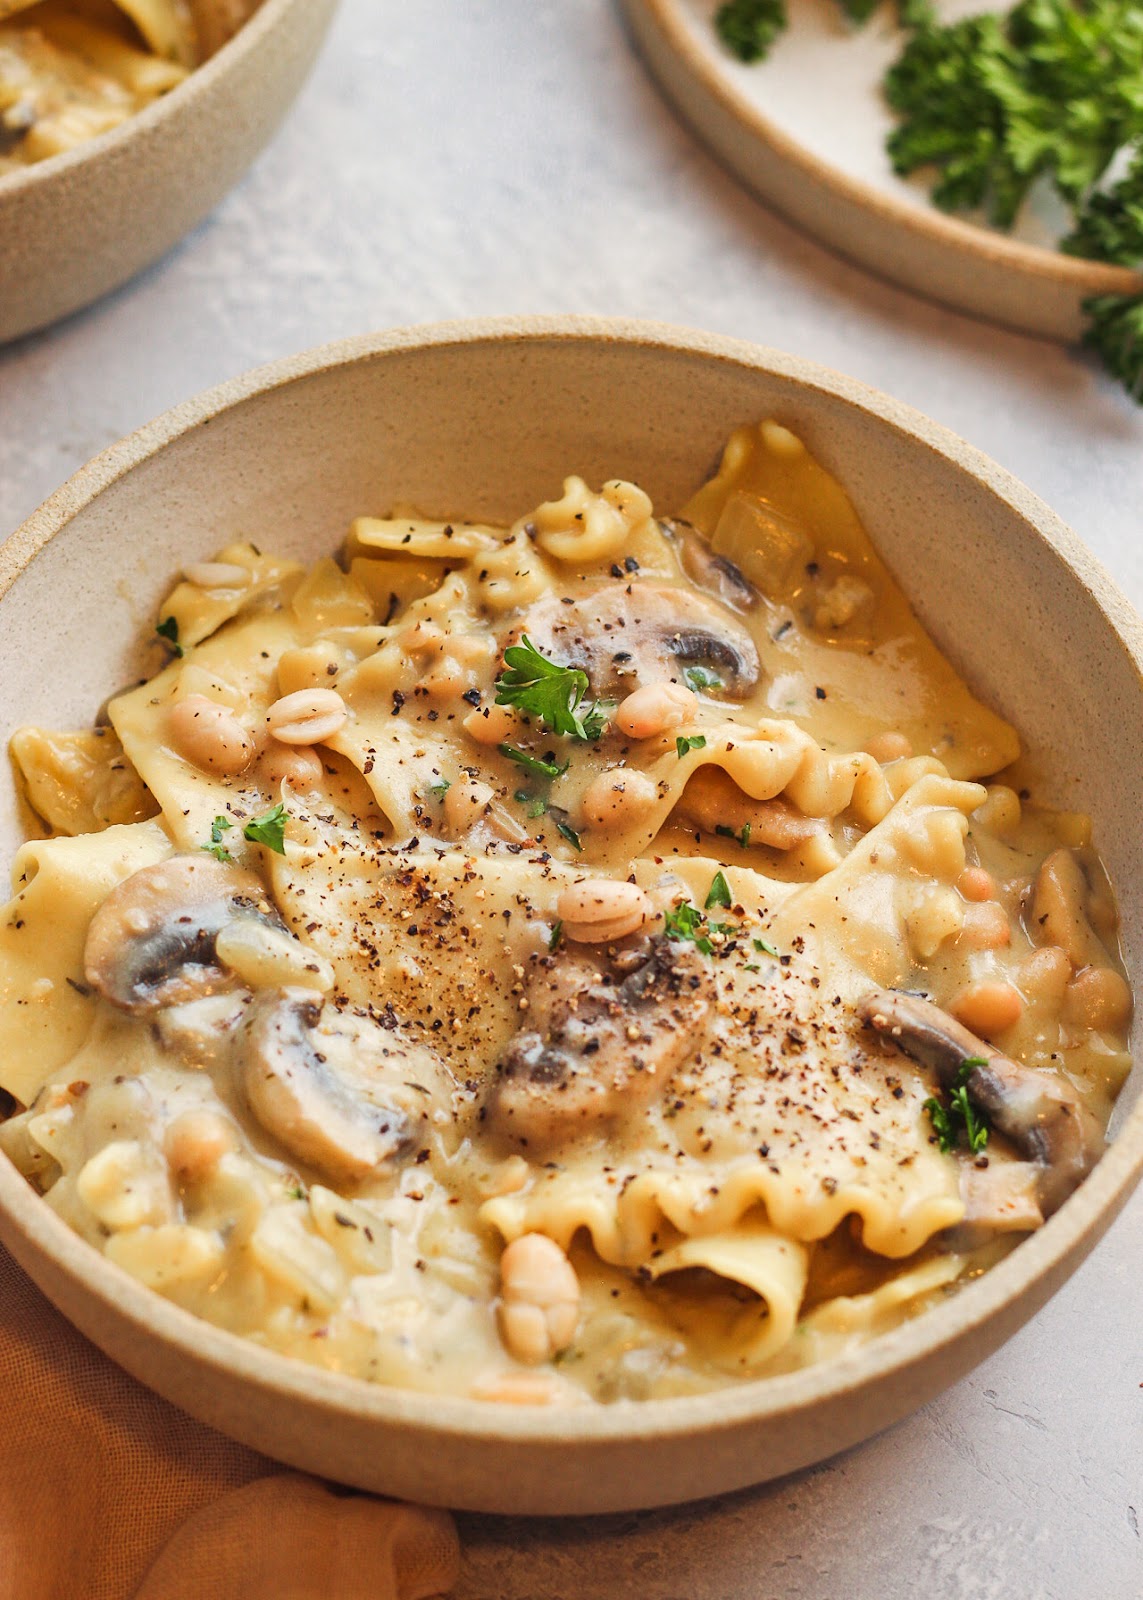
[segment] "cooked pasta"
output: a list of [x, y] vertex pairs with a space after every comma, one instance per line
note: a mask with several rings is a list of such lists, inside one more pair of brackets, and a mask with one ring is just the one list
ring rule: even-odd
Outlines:
[[117, 126], [181, 82], [199, 60], [200, 46], [186, 0], [0, 0], [0, 176], [62, 153]]
[[47, 835], [23, 846], [0, 930], [0, 1083], [13, 1102], [0, 1145], [57, 1212], [108, 1259], [193, 1312], [281, 1352], [380, 1382], [512, 1402], [581, 1404], [687, 1393], [831, 1358], [931, 1305], [1042, 1224], [1098, 1159], [1113, 1098], [1129, 1067], [1130, 992], [1117, 955], [1115, 905], [1082, 815], [1047, 810], [1021, 785], [1017, 734], [975, 698], [924, 633], [839, 487], [786, 429], [770, 422], [734, 434], [718, 471], [676, 519], [661, 519], [636, 485], [567, 479], [562, 495], [505, 528], [394, 514], [355, 521], [342, 556], [305, 569], [240, 543], [186, 569], [156, 619], [166, 665], [108, 705], [107, 724], [82, 733], [18, 732], [11, 750]]

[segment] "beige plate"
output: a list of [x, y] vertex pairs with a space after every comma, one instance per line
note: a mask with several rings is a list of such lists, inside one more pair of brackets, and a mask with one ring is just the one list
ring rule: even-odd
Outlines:
[[[81, 725], [104, 693], [155, 664], [153, 647], [135, 654], [177, 569], [241, 535], [310, 560], [337, 547], [352, 516], [411, 501], [429, 515], [507, 519], [558, 491], [564, 473], [638, 480], [664, 509], [678, 506], [709, 472], [734, 425], [772, 415], [792, 427], [843, 482], [929, 626], [983, 694], [1014, 720], [1062, 774], [1056, 798], [1088, 808], [1122, 903], [1128, 969], [1143, 972], [1143, 858], [1138, 850], [1137, 797], [1143, 784], [1143, 628], [1078, 541], [1044, 505], [987, 459], [910, 409], [818, 366], [748, 345], [652, 325], [566, 319], [466, 324], [369, 336], [266, 368], [176, 409], [85, 467], [0, 549], [0, 676], [5, 736], [17, 720]], [[378, 1388], [270, 1353], [200, 1322], [138, 1284], [78, 1239], [0, 1157], [0, 1237], [65, 1315], [128, 1370], [199, 1418], [285, 1461], [370, 1489], [463, 1507], [528, 1514], [615, 1511], [712, 1494], [788, 1472], [850, 1445], [903, 1416], [961, 1376], [1024, 1322], [1065, 1279], [1110, 1224], [1143, 1169], [1143, 1118], [1137, 1070], [1119, 1106], [1116, 1140], [1091, 1176], [1045, 1227], [989, 1273], [942, 1305], [841, 1361], [705, 1396], [567, 1410], [503, 1406]], [[23, 835], [12, 788], [0, 784], [0, 852], [9, 858]]]
[[[1030, 240], [1050, 241], [1056, 230], [1051, 215], [1028, 216], [1022, 239], [940, 213], [919, 187], [894, 178], [882, 145], [891, 120], [877, 87], [897, 48], [882, 16], [848, 37], [835, 0], [790, 0], [791, 27], [764, 64], [747, 68], [734, 61], [718, 42], [711, 23], [719, 0], [621, 0], [636, 40], [663, 90], [700, 135], [739, 177], [767, 201], [817, 238], [860, 264], [920, 294], [1024, 331], [1068, 341], [1078, 339], [1085, 324], [1080, 302], [1091, 294], [1141, 292], [1143, 278], [1129, 270], [1070, 257]], [[948, 15], [983, 9], [980, 1], [939, 0]]]
[[[0, 343], [41, 328], [115, 289], [165, 253], [193, 228], [237, 181], [267, 141], [298, 92], [320, 47], [338, 0], [264, 0], [254, 16], [180, 86], [119, 127], [61, 155], [0, 178]], [[193, 0], [208, 43], [214, 43], [235, 8], [234, 0]], [[254, 0], [240, 0], [240, 14], [250, 10]]]

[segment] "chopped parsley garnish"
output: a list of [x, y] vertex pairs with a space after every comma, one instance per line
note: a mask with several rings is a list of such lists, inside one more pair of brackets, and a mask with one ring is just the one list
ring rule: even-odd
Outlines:
[[554, 952], [559, 946], [562, 940], [563, 926], [562, 920], [557, 920], [554, 924], [549, 938], [547, 947], [549, 952]]
[[747, 823], [737, 832], [731, 827], [724, 825], [716, 825], [715, 831], [716, 835], [733, 839], [737, 841], [741, 847], [746, 848], [749, 844], [753, 825]]
[[516, 802], [525, 806], [528, 817], [533, 819], [543, 815], [547, 811], [548, 803], [546, 796], [534, 796], [524, 789], [517, 789], [513, 797]]
[[730, 888], [723, 872], [719, 870], [714, 876], [706, 899], [704, 909], [709, 910], [716, 907], [721, 908], [730, 908], [733, 902]]
[[211, 854], [220, 862], [230, 862], [232, 858], [229, 851], [222, 842], [223, 833], [233, 828], [233, 824], [225, 815], [217, 815], [211, 825], [210, 843], [202, 845], [201, 849]]
[[676, 748], [679, 759], [683, 758], [692, 750], [705, 748], [707, 742], [704, 735], [693, 735], [689, 736], [677, 736], [676, 741]]
[[524, 634], [519, 644], [507, 647], [504, 653], [506, 668], [495, 682], [496, 704], [512, 706], [539, 719], [556, 734], [592, 742], [601, 737], [609, 723], [597, 703], [585, 708], [583, 703], [589, 687], [588, 675], [580, 668], [563, 666], [546, 658]]
[[578, 833], [574, 830], [565, 821], [559, 820], [557, 824], [557, 832], [570, 843], [577, 851], [582, 852], [583, 847]]
[[754, 950], [760, 953], [764, 953], [775, 959], [779, 959], [779, 953], [775, 946], [764, 938], [754, 937], [752, 941]]
[[451, 786], [451, 780], [443, 779], [427, 786], [429, 791], [437, 800], [443, 800], [443, 798]]
[[664, 918], [664, 931], [667, 937], [682, 941], [692, 941], [702, 953], [708, 955], [713, 954], [713, 943], [702, 931], [706, 922], [704, 915], [695, 907], [687, 902], [682, 902], [666, 911]]
[[553, 761], [540, 758], [507, 743], [503, 743], [498, 746], [500, 753], [532, 774], [551, 781], [567, 772], [570, 762], [566, 760], [562, 765]]
[[963, 1136], [971, 1153], [981, 1154], [988, 1143], [989, 1129], [983, 1113], [973, 1104], [968, 1092], [967, 1084], [973, 1070], [987, 1065], [986, 1059], [981, 1057], [969, 1057], [962, 1062], [946, 1108], [935, 1096], [925, 1100], [923, 1109], [928, 1113], [941, 1153], [948, 1153], [955, 1149]]
[[723, 680], [719, 675], [700, 665], [692, 665], [684, 669], [684, 678], [691, 689], [699, 693], [705, 689], [722, 688]]
[[169, 646], [175, 657], [182, 658], [185, 654], [184, 646], [179, 642], [179, 626], [176, 618], [172, 615], [156, 625], [155, 632]]
[[279, 803], [262, 816], [254, 819], [247, 823], [243, 831], [243, 836], [247, 841], [260, 844], [280, 855], [285, 855], [284, 841], [288, 813], [283, 803]]

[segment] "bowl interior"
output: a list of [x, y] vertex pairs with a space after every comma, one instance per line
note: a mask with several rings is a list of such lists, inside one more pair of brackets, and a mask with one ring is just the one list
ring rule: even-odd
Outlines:
[[[1089, 810], [1120, 901], [1129, 971], [1143, 972], [1143, 911], [1133, 798], [1143, 777], [1143, 642], [1137, 620], [1085, 551], [1049, 511], [983, 458], [903, 407], [805, 363], [721, 341], [639, 327], [511, 324], [363, 340], [256, 375], [176, 411], [84, 470], [0, 551], [0, 737], [27, 720], [51, 726], [85, 725], [107, 694], [160, 664], [151, 636], [158, 602], [185, 561], [206, 558], [235, 537], [308, 559], [337, 548], [352, 517], [409, 501], [430, 515], [509, 520], [558, 490], [572, 471], [594, 483], [620, 476], [644, 485], [664, 513], [678, 507], [712, 467], [732, 427], [771, 415], [795, 430], [842, 483], [932, 633], [981, 694], [1015, 722], [1047, 773], [1043, 794], [1059, 804]], [[1015, 1297], [1031, 1282], [1017, 1252], [988, 1278], [920, 1321], [908, 1344], [937, 1349], [971, 1320], [956, 1305], [1005, 1281]], [[1040, 1276], [1077, 1244], [1064, 1208], [1029, 1254]], [[9, 861], [27, 826], [13, 785], [0, 782], [0, 853]], [[1116, 1111], [1120, 1126], [1140, 1097], [1137, 1068]], [[645, 1414], [664, 1412], [677, 1402], [657, 1402]]]

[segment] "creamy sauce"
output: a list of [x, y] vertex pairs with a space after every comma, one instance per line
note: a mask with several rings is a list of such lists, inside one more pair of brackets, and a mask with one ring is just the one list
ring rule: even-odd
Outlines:
[[0, 0], [0, 176], [62, 153], [116, 127], [182, 81], [197, 59], [194, 31], [182, 0], [44, 0], [40, 3]]
[[566, 483], [563, 495], [505, 529], [397, 515], [354, 523], [343, 557], [306, 571], [240, 544], [188, 570], [158, 619], [181, 654], [109, 707], [110, 727], [72, 735], [24, 729], [12, 743], [30, 800], [53, 836], [24, 846], [0, 929], [0, 1083], [15, 1101], [0, 1144], [79, 1234], [141, 1280], [199, 1315], [290, 1355], [381, 1382], [505, 1401], [580, 1403], [687, 1393], [832, 1357], [923, 1309], [1041, 1224], [1098, 1158], [1111, 1105], [1126, 1072], [1131, 998], [1117, 957], [1115, 907], [1083, 816], [1047, 811], [1003, 781], [1021, 751], [1014, 731], [975, 699], [926, 637], [839, 488], [786, 430], [770, 423], [734, 435], [719, 471], [676, 520], [661, 521], [636, 485]]

